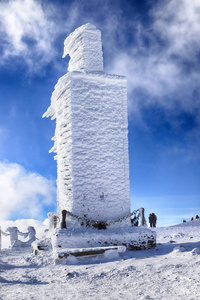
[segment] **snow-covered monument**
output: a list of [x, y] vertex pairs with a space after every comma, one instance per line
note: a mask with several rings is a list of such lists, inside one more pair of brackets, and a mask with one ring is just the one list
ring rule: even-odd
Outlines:
[[78, 215], [90, 219], [105, 221], [109, 219], [114, 220], [128, 214], [130, 210], [128, 145], [126, 81], [125, 77], [103, 73], [103, 62], [101, 40], [101, 33], [92, 24], [86, 24], [73, 32], [65, 41], [64, 56], [70, 54], [69, 72], [59, 80], [51, 99], [51, 105], [45, 115], [56, 119], [56, 127], [53, 147], [51, 151], [56, 152], [57, 168], [57, 196], [58, 214], [61, 219], [61, 211], [66, 210]]
[[126, 77], [106, 74], [103, 70], [103, 60], [101, 38], [101, 33], [94, 25], [86, 24], [77, 29], [67, 37], [64, 43], [64, 57], [69, 54], [70, 58], [67, 74], [60, 78], [52, 95], [51, 104], [44, 116], [56, 119], [56, 125], [53, 148], [49, 151], [56, 153], [57, 167], [57, 213], [49, 213], [53, 247], [74, 248], [100, 246], [125, 245], [134, 248], [149, 248], [155, 245], [155, 234], [147, 229], [132, 227], [130, 220], [130, 198], [129, 175], [127, 103]]

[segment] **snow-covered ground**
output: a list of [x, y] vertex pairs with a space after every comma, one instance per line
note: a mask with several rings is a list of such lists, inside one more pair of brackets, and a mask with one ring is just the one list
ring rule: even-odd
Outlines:
[[182, 299], [200, 299], [200, 219], [175, 226], [156, 228], [157, 236], [157, 246], [155, 249], [143, 251], [127, 251], [118, 258], [111, 261], [103, 261], [100, 257], [98, 260], [90, 259], [74, 264], [69, 265], [55, 264], [50, 254], [33, 256], [30, 252], [30, 249], [25, 250], [21, 249], [15, 250], [3, 249], [0, 253], [0, 299], [6, 300], [19, 299], [21, 300], [26, 299], [68, 299], [132, 299], [136, 300], [141, 299]]

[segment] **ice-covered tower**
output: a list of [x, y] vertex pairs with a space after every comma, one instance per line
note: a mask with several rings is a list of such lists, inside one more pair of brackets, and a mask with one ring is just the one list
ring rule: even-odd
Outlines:
[[92, 24], [87, 24], [80, 27], [70, 34], [65, 41], [64, 56], [69, 54], [70, 58], [68, 72], [57, 83], [51, 99], [51, 104], [44, 116], [50, 116], [57, 121], [54, 139], [55, 143], [51, 151], [57, 153], [55, 157], [57, 161], [57, 213], [49, 213], [51, 245], [59, 259], [73, 255], [78, 256], [82, 255], [93, 255], [97, 253], [102, 253], [108, 248], [113, 246], [118, 251], [123, 244], [130, 249], [143, 249], [155, 247], [156, 237], [155, 233], [144, 228], [131, 226], [130, 215], [130, 198], [129, 175], [127, 103], [126, 79], [122, 76], [106, 74], [103, 70], [103, 63], [101, 39], [101, 33]]
[[68, 73], [59, 79], [51, 98], [51, 104], [44, 116], [50, 116], [57, 121], [54, 139], [55, 143], [51, 151], [58, 154], [54, 157], [57, 161], [57, 210], [59, 217], [64, 209], [78, 216], [100, 221], [115, 220], [130, 213], [129, 172], [128, 141], [127, 102], [126, 80], [124, 76], [110, 75], [103, 72], [103, 63], [101, 37], [101, 33], [94, 25], [86, 24], [77, 29], [67, 37], [64, 43], [64, 56], [70, 54]]

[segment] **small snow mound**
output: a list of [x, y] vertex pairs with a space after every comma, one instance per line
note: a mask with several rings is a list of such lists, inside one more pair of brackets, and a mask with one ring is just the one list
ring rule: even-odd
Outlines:
[[129, 266], [128, 269], [128, 271], [135, 271], [137, 269], [133, 266]]
[[74, 271], [72, 272], [68, 272], [66, 275], [66, 277], [70, 279], [71, 278], [78, 277], [79, 275], [79, 273]]
[[51, 265], [54, 264], [54, 258], [51, 252], [45, 252], [45, 256], [43, 253], [36, 255], [31, 254], [26, 257], [25, 260], [30, 266], [38, 266], [38, 267]]
[[191, 251], [192, 255], [196, 255], [200, 254], [200, 249], [199, 248], [195, 248]]
[[174, 252], [182, 252], [186, 251], [186, 248], [182, 245], [178, 245], [180, 246], [175, 247], [173, 251]]

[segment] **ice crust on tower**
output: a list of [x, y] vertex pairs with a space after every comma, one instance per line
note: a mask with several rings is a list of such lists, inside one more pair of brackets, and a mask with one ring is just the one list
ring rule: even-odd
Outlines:
[[62, 211], [66, 210], [78, 216], [101, 221], [115, 220], [129, 214], [130, 208], [129, 170], [128, 141], [127, 101], [126, 80], [124, 76], [110, 75], [103, 72], [103, 64], [101, 38], [101, 33], [94, 25], [86, 24], [75, 30], [65, 41], [64, 55], [70, 54], [69, 72], [59, 79], [51, 98], [51, 104], [44, 116], [56, 119], [56, 127], [53, 147], [51, 151], [56, 153], [57, 167], [57, 193], [58, 215], [61, 216]]
[[65, 57], [68, 53], [71, 58], [69, 63], [68, 72], [77, 71], [103, 71], [103, 60], [102, 51], [101, 36], [101, 32], [93, 25], [88, 23], [78, 28], [72, 33], [67, 37], [64, 43], [64, 52], [63, 57]]

